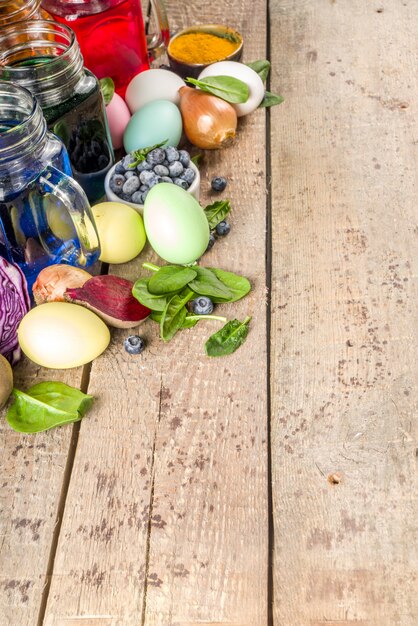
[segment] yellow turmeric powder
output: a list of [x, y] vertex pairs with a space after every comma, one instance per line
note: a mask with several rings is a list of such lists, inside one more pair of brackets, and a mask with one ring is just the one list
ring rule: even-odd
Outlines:
[[239, 46], [241, 42], [239, 41], [234, 42], [229, 39], [207, 32], [190, 32], [179, 36], [172, 40], [169, 46], [169, 53], [177, 60], [185, 63], [198, 64], [209, 64], [223, 59], [233, 53]]

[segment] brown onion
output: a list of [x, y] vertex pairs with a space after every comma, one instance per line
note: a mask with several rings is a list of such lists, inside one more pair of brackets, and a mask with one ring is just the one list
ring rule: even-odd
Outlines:
[[234, 139], [237, 125], [237, 113], [231, 104], [217, 97], [200, 90], [184, 86], [179, 89], [180, 99], [180, 108], [182, 116], [184, 132], [191, 143], [202, 149], [214, 149], [222, 147], [230, 143]]
[[40, 272], [32, 288], [34, 299], [37, 304], [42, 304], [46, 302], [64, 301], [64, 293], [69, 288], [75, 288], [82, 287], [86, 281], [90, 279], [91, 275], [87, 272], [79, 268], [63, 264], [59, 264], [46, 267]]

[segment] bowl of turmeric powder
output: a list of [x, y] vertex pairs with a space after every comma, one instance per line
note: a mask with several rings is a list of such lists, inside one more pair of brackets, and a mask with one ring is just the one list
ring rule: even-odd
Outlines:
[[189, 77], [197, 78], [204, 68], [213, 63], [226, 60], [239, 61], [241, 57], [243, 48], [243, 38], [240, 33], [229, 27], [216, 24], [208, 24], [206, 25], [197, 25], [181, 30], [172, 37], [169, 43], [167, 52], [171, 68], [178, 74], [184, 78]]

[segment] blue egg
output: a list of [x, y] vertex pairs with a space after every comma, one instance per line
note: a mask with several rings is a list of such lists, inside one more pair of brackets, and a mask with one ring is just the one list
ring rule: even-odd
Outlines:
[[125, 130], [123, 139], [124, 147], [127, 153], [163, 142], [167, 145], [177, 146], [180, 140], [182, 132], [182, 120], [180, 112], [177, 106], [173, 103], [167, 100], [156, 100], [141, 107], [131, 118]]

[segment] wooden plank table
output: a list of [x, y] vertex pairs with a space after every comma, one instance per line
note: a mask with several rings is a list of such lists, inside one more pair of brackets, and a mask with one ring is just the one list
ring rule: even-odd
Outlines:
[[[96, 396], [94, 407], [81, 423], [33, 436], [18, 435], [0, 420], [0, 626], [272, 626], [414, 626], [418, 623], [416, 425], [417, 232], [414, 190], [416, 79], [413, 65], [417, 16], [413, 0], [374, 1], [309, 0], [230, 0], [223, 3], [169, 2], [167, 6], [173, 29], [199, 22], [227, 22], [245, 35], [245, 62], [270, 56], [273, 66], [270, 90], [285, 95], [285, 103], [267, 115], [263, 109], [240, 122], [237, 142], [225, 151], [206, 153], [202, 173], [202, 204], [213, 200], [209, 190], [212, 175], [226, 175], [233, 210], [231, 233], [205, 256], [205, 263], [248, 275], [254, 288], [245, 300], [225, 307], [227, 317], [253, 316], [248, 342], [230, 357], [213, 361], [203, 356], [203, 344], [210, 331], [203, 324], [163, 345], [151, 323], [141, 328], [149, 347], [138, 359], [128, 356], [122, 346], [129, 331], [112, 332], [111, 346], [92, 366], [64, 372], [42, 370], [24, 358], [16, 369], [16, 387], [24, 389], [39, 380], [62, 380]], [[134, 279], [144, 274], [140, 263], [153, 258], [149, 247], [139, 259], [109, 271]]]

